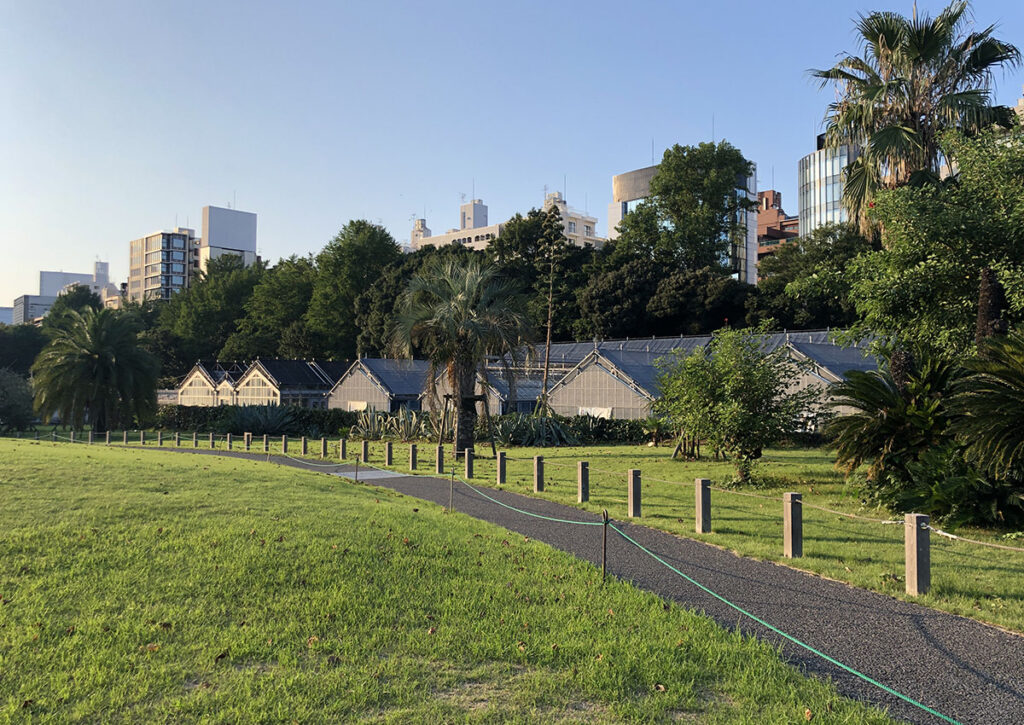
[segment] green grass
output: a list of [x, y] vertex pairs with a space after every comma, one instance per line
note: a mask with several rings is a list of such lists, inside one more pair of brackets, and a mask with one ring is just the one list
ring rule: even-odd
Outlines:
[[506, 530], [397, 494], [262, 462], [0, 439], [0, 721], [218, 722], [457, 721], [586, 722], [670, 720], [755, 723], [804, 721], [805, 708], [829, 723], [889, 722], [881, 713], [837, 696], [829, 684], [801, 676], [764, 643], [724, 631], [713, 622], [618, 581], [604, 585], [593, 566]]
[[[932, 534], [932, 589], [928, 595], [912, 598], [905, 595], [903, 526], [856, 520], [806, 507], [804, 511], [804, 557], [786, 560], [782, 555], [782, 494], [787, 491], [800, 492], [807, 503], [855, 515], [890, 520], [897, 518], [885, 510], [865, 505], [856, 487], [848, 484], [832, 465], [833, 455], [825, 449], [774, 449], [765, 452], [763, 471], [779, 483], [771, 488], [712, 492], [712, 534], [697, 534], [694, 530], [694, 478], [711, 478], [714, 486], [731, 477], [735, 469], [728, 462], [670, 460], [670, 447], [621, 446], [508, 450], [506, 489], [598, 512], [606, 508], [612, 518], [627, 518], [626, 472], [633, 468], [642, 470], [643, 524], [723, 547], [742, 555], [773, 561], [865, 588], [1024, 633], [1024, 553], [998, 550], [955, 541]], [[479, 445], [473, 483], [496, 486], [496, 466], [487, 445]], [[587, 460], [590, 466], [590, 502], [577, 505], [576, 461]], [[1024, 539], [1004, 541], [999, 532], [965, 527], [956, 532], [963, 537], [1024, 547]], [[545, 456], [545, 492], [533, 493], [533, 455]], [[419, 473], [434, 471], [434, 444], [420, 445]], [[408, 443], [393, 443], [395, 470], [408, 471]], [[383, 442], [371, 443], [371, 464], [383, 462]], [[349, 444], [349, 457], [358, 453], [358, 444]], [[457, 475], [463, 473], [462, 461], [456, 464]], [[445, 448], [450, 470], [450, 449]]]

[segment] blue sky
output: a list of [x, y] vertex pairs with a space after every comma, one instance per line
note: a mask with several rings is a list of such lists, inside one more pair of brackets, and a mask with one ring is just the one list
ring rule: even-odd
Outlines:
[[[412, 217], [424, 214], [435, 234], [457, 225], [460, 195], [474, 192], [488, 204], [492, 223], [541, 204], [545, 187], [566, 191], [568, 202], [597, 216], [604, 232], [613, 174], [651, 164], [652, 138], [659, 158], [665, 146], [710, 140], [726, 138], [759, 166], [759, 189], [779, 188], [788, 213], [797, 214], [796, 173], [798, 158], [811, 151], [832, 91], [818, 89], [805, 71], [831, 65], [839, 52], [856, 50], [852, 21], [858, 13], [883, 8], [910, 14], [912, 2], [836, 2], [505, 2], [200, 2], [0, 0], [0, 306], [9, 306], [17, 295], [37, 292], [39, 270], [90, 271], [94, 259], [109, 261], [115, 282], [127, 277], [128, 240], [177, 224], [199, 227], [201, 206], [234, 204], [259, 215], [259, 249], [266, 259], [318, 251], [350, 218], [381, 221], [399, 241], [408, 240]], [[976, 24], [999, 23], [998, 36], [1024, 48], [1024, 2], [974, 2]], [[1012, 105], [1021, 94], [1024, 72], [1018, 69], [997, 79], [997, 101]], [[945, 3], [920, 2], [918, 11], [936, 13]]]

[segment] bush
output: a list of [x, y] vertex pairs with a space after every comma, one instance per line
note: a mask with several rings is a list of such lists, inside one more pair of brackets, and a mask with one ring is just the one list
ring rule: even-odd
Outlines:
[[569, 433], [582, 444], [617, 443], [639, 443], [649, 439], [646, 431], [647, 421], [641, 420], [599, 418], [592, 416], [574, 416], [562, 419]]
[[0, 433], [24, 430], [31, 427], [34, 417], [32, 392], [27, 380], [21, 376], [7, 369], [0, 369]]
[[155, 427], [165, 430], [214, 432], [219, 434], [230, 433], [238, 435], [248, 432], [258, 435], [286, 435], [314, 437], [347, 436], [350, 428], [357, 422], [357, 413], [335, 409], [314, 409], [295, 406], [222, 406], [216, 407], [171, 405], [161, 407], [156, 414]]

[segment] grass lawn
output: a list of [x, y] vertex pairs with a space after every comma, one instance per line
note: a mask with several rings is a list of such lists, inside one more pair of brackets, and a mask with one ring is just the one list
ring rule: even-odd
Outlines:
[[[694, 530], [694, 478], [710, 478], [715, 486], [732, 475], [732, 464], [707, 460], [695, 462], [671, 461], [669, 447], [623, 446], [507, 450], [507, 489], [599, 512], [606, 508], [612, 518], [625, 519], [627, 512], [626, 471], [635, 468], [642, 471], [643, 524], [724, 547], [740, 554], [781, 563], [905, 600], [903, 525], [886, 525], [834, 515], [808, 507], [803, 510], [804, 556], [798, 560], [782, 558], [782, 494], [787, 491], [801, 492], [806, 503], [871, 518], [897, 519], [886, 510], [866, 507], [857, 492], [832, 466], [833, 456], [825, 449], [766, 450], [763, 469], [780, 483], [776, 488], [712, 492], [712, 534], [697, 534]], [[931, 533], [932, 587], [930, 594], [912, 599], [922, 604], [1024, 633], [1024, 553], [998, 550], [950, 540]], [[479, 445], [473, 483], [495, 486], [496, 467], [488, 445]], [[590, 466], [590, 503], [577, 505], [576, 461], [587, 460]], [[1024, 539], [1005, 541], [994, 531], [966, 528], [956, 531], [960, 536], [1024, 547]], [[533, 494], [533, 455], [545, 458], [545, 492]], [[434, 445], [419, 445], [419, 472], [434, 471]], [[408, 471], [408, 444], [393, 445], [395, 469]], [[372, 442], [370, 462], [379, 465], [383, 460], [383, 442]], [[358, 444], [349, 443], [349, 457], [358, 454]], [[460, 460], [455, 473], [464, 473]], [[451, 468], [449, 446], [445, 455]]]
[[397, 494], [262, 462], [0, 439], [0, 721], [180, 722], [457, 721], [586, 722], [669, 720], [712, 722], [804, 722], [806, 709], [827, 723], [889, 722], [883, 714], [837, 696], [829, 684], [803, 678], [765, 644], [724, 631], [709, 620], [617, 581], [601, 587], [599, 573], [587, 563], [494, 526]]

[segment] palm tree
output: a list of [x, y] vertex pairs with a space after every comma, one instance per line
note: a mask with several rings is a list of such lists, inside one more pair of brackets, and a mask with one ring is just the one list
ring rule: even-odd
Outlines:
[[139, 346], [136, 337], [136, 325], [130, 316], [110, 309], [97, 310], [87, 308], [80, 312], [72, 310], [66, 312], [65, 324], [54, 330], [52, 341], [43, 349], [32, 368], [36, 408], [44, 418], [56, 414], [74, 427], [80, 427], [88, 420], [97, 431], [145, 417], [155, 411], [158, 364], [155, 358]]
[[473, 261], [463, 262], [436, 257], [426, 264], [412, 279], [399, 300], [393, 339], [396, 349], [410, 357], [415, 349], [422, 351], [430, 361], [429, 380], [433, 382], [441, 370], [445, 371], [455, 403], [454, 449], [456, 455], [474, 446], [474, 429], [476, 418], [475, 381], [489, 356], [495, 356], [505, 367], [517, 360], [529, 340], [530, 330], [520, 297], [513, 282], [497, 276], [496, 269]]
[[864, 227], [866, 208], [878, 189], [939, 179], [945, 160], [939, 145], [942, 132], [953, 128], [969, 134], [996, 123], [1009, 127], [1012, 109], [991, 105], [991, 86], [995, 69], [1016, 67], [1022, 58], [1017, 47], [993, 37], [995, 26], [969, 32], [965, 29], [970, 5], [966, 0], [955, 0], [933, 19], [927, 16], [907, 18], [894, 12], [877, 12], [860, 16], [857, 26], [863, 54], [846, 56], [830, 69], [810, 71], [825, 86], [834, 83], [839, 98], [828, 107], [826, 141], [831, 149], [852, 143], [861, 147], [862, 155], [845, 168], [844, 202], [852, 218], [859, 218]]
[[1024, 380], [1024, 332], [1016, 330], [1006, 335], [987, 338], [979, 347], [979, 356], [964, 363], [970, 373], [957, 383], [950, 407], [955, 416], [953, 427], [967, 445], [967, 456], [977, 462], [984, 471], [998, 477], [1024, 478]]

